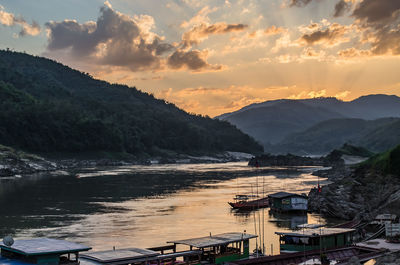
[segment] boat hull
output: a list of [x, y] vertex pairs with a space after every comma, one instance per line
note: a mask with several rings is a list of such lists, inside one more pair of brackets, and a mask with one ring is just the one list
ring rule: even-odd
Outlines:
[[244, 210], [251, 210], [260, 208], [264, 208], [269, 206], [269, 201], [267, 197], [261, 199], [243, 202], [228, 202], [228, 203], [233, 209]]

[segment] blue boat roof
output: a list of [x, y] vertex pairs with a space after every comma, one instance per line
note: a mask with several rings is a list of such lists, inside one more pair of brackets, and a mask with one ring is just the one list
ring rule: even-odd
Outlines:
[[0, 242], [0, 248], [8, 251], [17, 253], [28, 256], [33, 256], [51, 254], [60, 254], [73, 253], [83, 251], [87, 251], [92, 248], [76, 243], [63, 240], [52, 239], [46, 238], [35, 238], [37, 239], [20, 240], [16, 240], [12, 246], [7, 246]]
[[156, 257], [160, 255], [159, 253], [151, 250], [138, 248], [126, 248], [128, 249], [111, 250], [107, 251], [91, 252], [81, 255], [79, 259], [86, 259], [102, 263], [109, 263], [122, 261], [126, 261], [126, 263], [133, 263], [134, 260], [142, 259], [146, 259]]
[[0, 264], [3, 265], [32, 265], [31, 263], [27, 263], [17, 260], [7, 258], [0, 256]]

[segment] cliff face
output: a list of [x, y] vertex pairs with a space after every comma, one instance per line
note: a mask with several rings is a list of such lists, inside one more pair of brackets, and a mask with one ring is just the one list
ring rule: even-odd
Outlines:
[[357, 218], [366, 220], [370, 220], [378, 214], [385, 213], [390, 213], [400, 215], [400, 178], [398, 171], [399, 165], [395, 162], [398, 161], [400, 146], [390, 151], [377, 155], [364, 162], [351, 170], [346, 174], [339, 176], [332, 180], [334, 183], [323, 187], [321, 193], [315, 189], [310, 191], [309, 198], [309, 206], [312, 211], [319, 211], [323, 214], [344, 219], [350, 219]]

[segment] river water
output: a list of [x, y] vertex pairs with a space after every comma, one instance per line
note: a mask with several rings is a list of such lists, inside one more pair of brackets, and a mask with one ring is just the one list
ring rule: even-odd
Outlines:
[[[17, 238], [46, 237], [71, 240], [91, 246], [95, 250], [132, 247], [151, 247], [165, 245], [168, 240], [183, 239], [227, 232], [242, 232], [264, 234], [259, 244], [264, 242], [266, 254], [277, 254], [279, 250], [279, 242], [275, 232], [288, 230], [302, 223], [324, 223], [329, 222], [316, 214], [290, 215], [271, 215], [267, 209], [244, 213], [231, 210], [227, 202], [232, 200], [234, 194], [267, 194], [280, 191], [308, 193], [311, 188], [317, 186], [318, 178], [310, 174], [315, 169], [309, 168], [294, 169], [276, 168], [252, 168], [242, 161], [233, 163], [136, 166], [126, 166], [107, 168], [91, 168], [75, 170], [71, 172], [62, 171], [0, 180], [0, 237], [10, 234]], [[255, 239], [250, 246], [255, 249]], [[321, 185], [327, 182], [321, 179]]]

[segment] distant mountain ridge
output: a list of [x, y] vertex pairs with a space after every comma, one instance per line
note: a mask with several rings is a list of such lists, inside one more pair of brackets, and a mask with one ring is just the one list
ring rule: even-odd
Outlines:
[[[381, 146], [373, 146], [372, 141], [378, 141], [379, 134], [384, 132], [383, 126], [379, 131], [379, 121], [371, 122], [376, 132], [368, 131], [369, 137], [366, 132], [362, 132], [362, 127], [370, 121], [390, 117], [400, 117], [400, 96], [378, 94], [364, 96], [351, 101], [342, 101], [332, 97], [293, 100], [287, 99], [273, 100], [249, 105], [237, 111], [220, 115], [217, 119], [228, 121], [263, 144], [266, 152], [279, 153], [292, 152], [300, 154], [322, 154], [340, 146], [349, 140], [359, 143], [366, 147], [371, 147], [375, 151], [384, 151]], [[318, 138], [323, 142], [307, 141], [307, 135], [318, 134], [327, 134], [324, 139]], [[393, 141], [397, 141], [397, 137], [388, 137], [392, 139], [386, 142], [379, 140], [386, 147], [393, 147]], [[396, 134], [398, 127], [392, 124], [391, 132]], [[362, 136], [363, 138], [356, 141], [355, 139]]]

